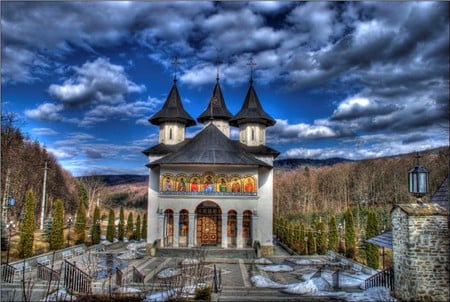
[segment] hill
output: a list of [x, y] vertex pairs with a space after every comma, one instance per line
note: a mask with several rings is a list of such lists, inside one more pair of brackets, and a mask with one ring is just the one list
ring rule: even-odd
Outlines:
[[317, 159], [312, 159], [298, 158], [294, 159], [282, 159], [274, 161], [274, 167], [280, 169], [284, 169], [288, 170], [295, 169], [302, 166], [316, 167], [331, 166], [340, 163], [346, 162], [350, 162], [354, 161], [342, 158]]

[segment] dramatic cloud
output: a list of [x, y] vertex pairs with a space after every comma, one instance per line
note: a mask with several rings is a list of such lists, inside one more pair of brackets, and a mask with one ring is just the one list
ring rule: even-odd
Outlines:
[[142, 92], [146, 88], [143, 86], [139, 86], [128, 79], [124, 72], [124, 68], [122, 66], [111, 64], [107, 58], [99, 58], [92, 62], [87, 62], [80, 67], [74, 67], [75, 72], [74, 76], [65, 81], [63, 85], [52, 84], [49, 88], [49, 92], [53, 97], [70, 106], [78, 106], [90, 103], [117, 103], [123, 101], [124, 94], [135, 92]]
[[[88, 164], [96, 167], [110, 159], [131, 161], [133, 151], [139, 153], [148, 146], [115, 140], [119, 134], [134, 142], [140, 137], [147, 137], [148, 131], [157, 136], [157, 129], [149, 127], [148, 118], [159, 109], [167, 94], [161, 91], [165, 78], [174, 73], [173, 58], [177, 55], [179, 63], [176, 67], [177, 82], [187, 111], [194, 115], [204, 108], [216, 78], [216, 62], [219, 58], [220, 82], [230, 109], [240, 108], [240, 90], [246, 89], [250, 73], [248, 63], [251, 58], [256, 64], [253, 74], [259, 96], [266, 99], [283, 99], [283, 105], [271, 104], [270, 113], [277, 121], [276, 126], [267, 128], [267, 143], [291, 157], [335, 157], [364, 158], [448, 144], [449, 82], [449, 2], [284, 2], [280, 1], [220, 2], [188, 2], [174, 1], [152, 2], [25, 2], [9, 1], [1, 3], [2, 46], [2, 92], [9, 102], [8, 107], [24, 114], [32, 124], [28, 130], [46, 140], [46, 145], [76, 171]], [[72, 133], [81, 129], [90, 131], [91, 138], [61, 137], [66, 133]], [[190, 137], [201, 129], [201, 125], [186, 129]], [[63, 126], [54, 133], [52, 122]], [[238, 137], [234, 128], [231, 136]]]
[[64, 118], [63, 117], [60, 113], [63, 109], [63, 105], [59, 104], [47, 103], [46, 103], [39, 105], [36, 109], [26, 110], [25, 112], [25, 116], [29, 118], [38, 120], [47, 121], [60, 121]]

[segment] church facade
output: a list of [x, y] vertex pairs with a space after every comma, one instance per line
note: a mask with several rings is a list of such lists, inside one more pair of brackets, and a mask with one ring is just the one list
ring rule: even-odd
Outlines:
[[[273, 254], [272, 231], [273, 189], [273, 161], [280, 153], [264, 144], [266, 128], [275, 125], [275, 120], [264, 111], [258, 98], [251, 79], [248, 91], [240, 111], [234, 115], [228, 110], [217, 78], [208, 107], [196, 120], [203, 125], [203, 129], [191, 139], [186, 138], [186, 128], [197, 124], [184, 107], [177, 86], [176, 78], [162, 108], [149, 119], [150, 123], [159, 127], [159, 143], [142, 152], [148, 157], [149, 178], [148, 191], [148, 224], [147, 243], [160, 248], [169, 247], [185, 247], [214, 246], [226, 249], [250, 248], [257, 244], [261, 245], [261, 255], [266, 256]], [[230, 127], [237, 127], [239, 131], [239, 140], [230, 139]]]

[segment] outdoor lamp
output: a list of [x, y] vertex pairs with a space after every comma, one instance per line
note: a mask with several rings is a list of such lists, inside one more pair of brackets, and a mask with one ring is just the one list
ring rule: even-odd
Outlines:
[[429, 172], [425, 167], [420, 166], [419, 161], [420, 157], [417, 151], [416, 158], [416, 166], [408, 171], [408, 187], [409, 193], [413, 194], [418, 198], [420, 198], [428, 192], [428, 182]]

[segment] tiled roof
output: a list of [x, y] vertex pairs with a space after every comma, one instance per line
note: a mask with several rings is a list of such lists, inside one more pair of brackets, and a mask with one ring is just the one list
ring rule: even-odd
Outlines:
[[393, 236], [392, 231], [388, 231], [381, 234], [371, 238], [365, 240], [366, 242], [374, 244], [378, 246], [385, 247], [391, 249], [393, 249]]
[[[193, 138], [182, 145], [179, 144], [174, 146], [178, 147], [178, 150], [162, 158], [150, 163], [148, 166], [153, 167], [162, 164], [224, 164], [247, 165], [251, 165], [271, 167], [270, 165], [260, 160], [239, 142], [231, 140], [226, 136], [215, 126], [211, 123]], [[266, 147], [265, 151], [271, 150], [272, 154], [277, 151]], [[262, 152], [264, 148], [260, 148], [258, 151]], [[163, 148], [160, 146], [155, 149]]]
[[[215, 119], [229, 120], [232, 118], [232, 114], [230, 112], [227, 108], [225, 102], [220, 86], [218, 79], [214, 88], [212, 96], [207, 108], [197, 119], [198, 123], [203, 123], [208, 120]], [[211, 105], [212, 107], [212, 116], [211, 113]]]
[[186, 112], [183, 106], [176, 84], [176, 80], [175, 79], [173, 85], [165, 102], [161, 110], [154, 114], [149, 120], [149, 122], [155, 125], [159, 125], [164, 122], [168, 122], [173, 121], [180, 122], [186, 125], [186, 127], [192, 126], [196, 124], [195, 120]]
[[245, 100], [241, 109], [230, 121], [230, 125], [234, 126], [238, 126], [244, 122], [254, 122], [261, 123], [267, 126], [272, 126], [277, 122], [264, 111], [254, 89], [253, 85], [251, 80], [249, 89], [246, 96]]
[[444, 208], [448, 210], [450, 209], [449, 204], [449, 190], [448, 192], [449, 184], [449, 178], [447, 177], [443, 182], [439, 188], [433, 195], [430, 200], [430, 203], [433, 203], [438, 204]]

